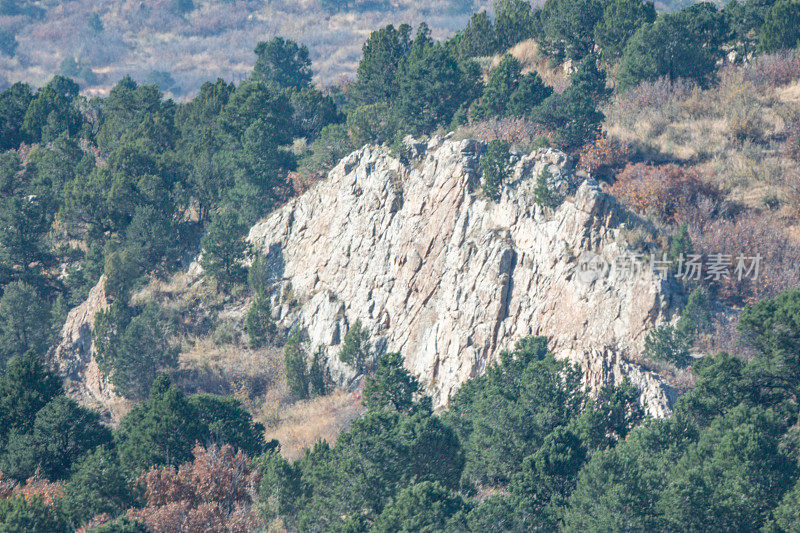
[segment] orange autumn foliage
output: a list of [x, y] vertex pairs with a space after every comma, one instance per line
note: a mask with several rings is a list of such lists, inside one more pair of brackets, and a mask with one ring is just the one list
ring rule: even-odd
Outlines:
[[194, 461], [178, 467], [152, 468], [136, 481], [144, 487], [147, 504], [143, 509], [129, 509], [128, 515], [141, 521], [148, 529], [157, 533], [202, 531], [206, 532], [235, 533], [250, 531], [261, 523], [254, 504], [260, 475], [252, 466], [251, 460], [240, 451], [236, 452], [227, 444], [220, 447], [213, 445], [206, 449], [198, 444], [194, 450]]
[[609, 189], [613, 195], [638, 212], [650, 214], [665, 222], [675, 222], [683, 219], [685, 213], [692, 212], [701, 201], [709, 199], [715, 201], [721, 196], [719, 191], [713, 186], [702, 181], [696, 171], [673, 164], [659, 165], [639, 164], [628, 164], [617, 177], [617, 182]]

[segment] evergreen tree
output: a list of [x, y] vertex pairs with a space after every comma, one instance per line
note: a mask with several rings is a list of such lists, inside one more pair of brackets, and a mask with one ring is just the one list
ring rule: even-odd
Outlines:
[[372, 357], [372, 348], [369, 339], [369, 334], [367, 330], [362, 327], [360, 320], [356, 320], [356, 322], [350, 327], [343, 340], [342, 348], [339, 354], [339, 359], [343, 362], [353, 367], [357, 373], [362, 373], [366, 370], [367, 364]]
[[613, 65], [619, 60], [628, 41], [641, 26], [652, 23], [656, 17], [655, 7], [651, 1], [633, 0], [614, 0], [605, 6], [601, 19], [595, 27], [594, 32], [595, 41], [601, 50], [601, 55], [606, 64]]
[[75, 401], [64, 396], [57, 396], [37, 412], [30, 433], [20, 434], [14, 432], [10, 435], [2, 461], [4, 473], [21, 480], [27, 479], [38, 472], [47, 479], [54, 480], [67, 478], [71, 472], [73, 463], [86, 453], [100, 445], [109, 444], [112, 439], [111, 431], [100, 423], [99, 413], [81, 407]]
[[703, 2], [676, 13], [659, 16], [653, 24], [644, 24], [632, 36], [625, 48], [616, 80], [620, 91], [646, 80], [652, 80], [665, 76], [671, 79], [684, 78], [706, 82], [714, 72], [717, 60], [722, 57], [721, 45], [725, 34], [725, 26], [723, 18], [709, 2]]
[[319, 136], [316, 138], [311, 146], [311, 153], [302, 163], [303, 168], [316, 173], [324, 173], [332, 168], [345, 156], [355, 150], [355, 147], [348, 132], [348, 126], [345, 124], [330, 124], [322, 129]]
[[257, 57], [253, 70], [252, 79], [265, 82], [272, 87], [279, 89], [302, 89], [310, 87], [312, 75], [311, 64], [307, 47], [281, 37], [276, 37], [268, 42], [259, 42], [254, 50]]
[[547, 350], [546, 340], [542, 338], [526, 338], [517, 343], [515, 350], [501, 355], [501, 363], [488, 369], [485, 374], [463, 385], [450, 401], [446, 421], [456, 432], [463, 447], [466, 459], [463, 477], [464, 482], [495, 485], [508, 483], [518, 470], [520, 462], [539, 448], [544, 440], [554, 429], [575, 419], [585, 404], [586, 398], [581, 389], [579, 372], [566, 363], [555, 360]]
[[118, 339], [118, 345], [115, 351], [111, 378], [116, 388], [125, 396], [136, 399], [142, 399], [146, 397], [151, 385], [159, 373], [173, 368], [177, 362], [178, 348], [170, 345], [165, 320], [159, 307], [155, 304], [149, 304], [136, 316], [131, 319]]
[[22, 188], [25, 184], [21, 175], [22, 171], [21, 160], [17, 151], [12, 149], [7, 150], [7, 151], [0, 153], [0, 198], [4, 199], [22, 192]]
[[467, 27], [454, 37], [456, 50], [459, 58], [463, 59], [475, 57], [484, 57], [492, 55], [495, 51], [497, 46], [495, 32], [492, 21], [486, 11], [473, 14], [468, 23]]
[[0, 355], [2, 364], [12, 357], [21, 355], [30, 350], [42, 355], [46, 353], [53, 338], [53, 331], [51, 325], [50, 307], [38, 294], [34, 288], [21, 282], [12, 282], [5, 286], [2, 298], [0, 298]]
[[518, 508], [517, 513], [523, 516], [520, 525], [529, 529], [535, 527], [554, 530], [558, 529], [559, 514], [564, 507], [576, 484], [578, 475], [588, 456], [586, 448], [579, 437], [571, 430], [562, 426], [557, 428], [545, 438], [540, 448], [533, 454], [524, 459], [517, 474], [513, 477], [510, 484], [512, 497], [517, 501]]
[[115, 433], [115, 441], [121, 465], [127, 474], [137, 474], [154, 465], [179, 465], [192, 460], [192, 450], [195, 444], [203, 436], [203, 427], [197, 417], [196, 411], [178, 388], [172, 384], [170, 378], [165, 374], [161, 374], [153, 383], [148, 400], [144, 403], [133, 408], [121, 421], [118, 429]]
[[285, 193], [287, 172], [296, 168], [295, 156], [284, 147], [292, 142], [295, 132], [292, 123], [293, 110], [288, 97], [284, 91], [279, 91], [260, 81], [251, 81], [239, 86], [231, 95], [217, 122], [224, 149], [215, 157], [221, 167], [214, 172], [220, 172], [227, 188], [221, 190], [227, 203], [235, 207], [241, 218], [249, 223], [253, 223], [279, 201]]
[[494, 5], [495, 21], [496, 50], [507, 50], [516, 44], [533, 36], [534, 22], [534, 15], [531, 8], [531, 4], [526, 0], [498, 0]]
[[236, 213], [229, 209], [223, 209], [215, 214], [207, 228], [201, 242], [202, 254], [200, 263], [206, 273], [218, 280], [223, 289], [229, 288], [234, 284], [244, 281], [246, 272], [242, 263], [245, 258], [247, 247], [245, 240], [247, 229], [246, 225], [241, 223]]
[[435, 482], [426, 481], [411, 486], [401, 491], [390, 505], [386, 506], [373, 525], [371, 530], [378, 532], [399, 532], [408, 533], [424, 531], [444, 531], [450, 519], [460, 511], [466, 510], [467, 506], [461, 497]]
[[21, 128], [28, 140], [33, 142], [54, 140], [61, 132], [66, 132], [71, 136], [76, 134], [81, 126], [81, 117], [75, 105], [79, 92], [79, 86], [73, 81], [57, 74], [48, 84], [38, 90], [26, 111]]
[[103, 513], [113, 517], [118, 515], [135, 503], [135, 495], [120, 465], [115, 450], [107, 446], [100, 446], [86, 455], [76, 464], [74, 473], [64, 488], [64, 496], [61, 506], [63, 511], [73, 525], [78, 526]]
[[188, 403], [195, 411], [195, 420], [202, 426], [200, 441], [207, 448], [215, 444], [219, 445], [228, 444], [253, 458], [264, 452], [264, 428], [262, 424], [253, 422], [251, 415], [244, 408], [239, 400], [231, 396], [220, 396], [212, 394], [196, 394], [188, 398]]
[[399, 122], [413, 134], [429, 133], [441, 124], [449, 124], [458, 109], [471, 98], [477, 80], [470, 79], [449, 48], [439, 43], [433, 43], [428, 35], [428, 28], [421, 25], [413, 44], [399, 71], [397, 81], [398, 95], [393, 107]]
[[175, 117], [175, 123], [179, 133], [179, 153], [183, 159], [183, 163], [189, 170], [188, 184], [193, 198], [198, 202], [199, 217], [202, 222], [207, 222], [213, 207], [219, 204], [231, 181], [221, 156], [224, 151], [226, 140], [219, 130], [218, 123], [221, 112], [228, 102], [235, 87], [218, 78], [215, 83], [207, 82], [202, 85], [198, 94], [194, 99], [178, 108]]
[[324, 353], [321, 347], [314, 353], [309, 370], [309, 391], [311, 396], [323, 396], [327, 393], [328, 383], [330, 380], [324, 360]]
[[375, 104], [361, 106], [348, 113], [347, 120], [347, 129], [351, 145], [355, 148], [372, 143], [382, 144], [393, 139], [399, 127], [396, 117], [387, 103], [380, 102]]
[[363, 56], [357, 68], [357, 77], [352, 89], [353, 100], [362, 105], [393, 101], [398, 93], [397, 78], [400, 65], [411, 45], [410, 33], [411, 27], [403, 23], [399, 28], [389, 25], [372, 33], [362, 48]]
[[400, 353], [386, 353], [378, 358], [377, 367], [374, 375], [367, 378], [363, 393], [363, 401], [369, 410], [388, 409], [402, 413], [409, 412], [415, 405], [415, 396], [420, 390], [420, 386], [416, 378], [409, 373], [403, 366], [403, 359]]
[[299, 136], [306, 138], [308, 142], [312, 142], [319, 136], [322, 129], [330, 124], [342, 122], [344, 118], [338, 111], [335, 103], [331, 97], [314, 88], [304, 88], [300, 90], [293, 90], [289, 92], [290, 101], [294, 112], [292, 119], [293, 123], [293, 128]]
[[506, 54], [497, 66], [492, 71], [488, 82], [484, 90], [479, 103], [473, 107], [473, 116], [478, 119], [487, 119], [493, 117], [505, 116], [512, 95], [518, 88], [521, 76], [521, 67], [519, 61], [511, 55]]
[[692, 337], [698, 333], [705, 332], [711, 328], [712, 322], [712, 317], [710, 309], [709, 292], [703, 287], [697, 287], [692, 291], [682, 312], [679, 320], [676, 326], [676, 332], [680, 335], [687, 335]]
[[507, 178], [510, 154], [507, 142], [502, 140], [493, 140], [488, 145], [485, 153], [479, 163], [483, 184], [483, 191], [487, 198], [497, 202], [500, 198], [502, 182]]
[[597, 0], [546, 0], [539, 15], [541, 26], [542, 43], [545, 51], [560, 61], [567, 59], [580, 60], [592, 51], [594, 44], [594, 29], [602, 17], [603, 11], [603, 4]]
[[47, 504], [38, 496], [27, 497], [22, 495], [19, 495], [0, 500], [0, 531], [12, 533], [51, 533], [57, 531], [68, 531], [68, 526], [58, 510]]
[[293, 396], [298, 399], [304, 399], [308, 398], [309, 392], [309, 379], [307, 365], [307, 352], [302, 332], [296, 331], [287, 341], [284, 350], [284, 358], [287, 384]]
[[27, 198], [15, 196], [0, 201], [0, 273], [5, 277], [40, 287], [44, 284], [43, 271], [52, 266], [53, 257], [49, 249], [47, 234], [50, 228], [50, 221], [44, 205], [36, 198]]
[[115, 520], [102, 525], [92, 530], [92, 533], [149, 533], [147, 527], [140, 522], [125, 516], [123, 516]]
[[24, 139], [23, 123], [27, 110], [34, 98], [30, 85], [18, 81], [0, 94], [0, 150], [4, 151], [17, 148]]
[[0, 376], [0, 450], [4, 449], [9, 433], [24, 434], [31, 431], [37, 413], [53, 399], [62, 394], [61, 380], [44, 367], [41, 355], [28, 351], [22, 355], [14, 357], [8, 362], [4, 372]]
[[738, 406], [712, 423], [686, 451], [676, 464], [658, 504], [658, 510], [664, 513], [666, 529], [678, 528], [692, 530], [707, 528], [712, 523], [717, 530], [740, 531], [762, 526], [770, 516], [770, 510], [777, 506], [786, 490], [792, 486], [797, 470], [796, 462], [779, 449], [779, 441], [786, 428], [774, 413], [764, 409]]
[[731, 0], [722, 8], [722, 13], [729, 31], [728, 41], [736, 46], [736, 51], [745, 56], [755, 51], [759, 43], [760, 37], [760, 32], [765, 20], [776, 0]]
[[649, 332], [645, 340], [644, 353], [650, 358], [671, 363], [679, 367], [685, 367], [691, 364], [692, 358], [689, 352], [692, 341], [692, 337], [682, 329], [680, 331], [671, 325], [663, 325]]
[[607, 95], [604, 73], [597, 68], [596, 59], [590, 55], [581, 62], [572, 77], [570, 86], [562, 93], [549, 96], [533, 114], [533, 118], [555, 133], [556, 141], [565, 149], [574, 149], [595, 138], [599, 132], [604, 115], [598, 108], [598, 103]]
[[271, 315], [271, 307], [267, 295], [256, 294], [245, 318], [245, 328], [248, 335], [251, 346], [255, 348], [263, 346], [274, 336], [276, 328]]
[[759, 49], [765, 52], [772, 52], [782, 49], [796, 48], [800, 42], [800, 3], [796, 0], [778, 0], [769, 11], [760, 32]]
[[552, 88], [544, 84], [542, 80], [536, 72], [531, 72], [520, 77], [517, 87], [511, 94], [508, 102], [507, 113], [512, 116], [519, 117], [530, 116], [538, 106], [548, 97], [553, 93]]
[[554, 209], [560, 205], [560, 201], [556, 194], [552, 189], [552, 174], [549, 169], [549, 167], [545, 167], [539, 175], [537, 179], [537, 183], [534, 191], [535, 201], [538, 205]]
[[680, 224], [677, 232], [670, 240], [669, 256], [674, 262], [683, 254], [684, 260], [693, 253], [693, 247], [687, 224], [685, 222]]

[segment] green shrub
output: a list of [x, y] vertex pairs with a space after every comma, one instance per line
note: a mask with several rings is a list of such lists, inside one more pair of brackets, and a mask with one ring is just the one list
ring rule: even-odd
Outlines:
[[679, 331], [674, 327], [670, 325], [664, 325], [652, 330], [645, 339], [645, 346], [644, 351], [645, 355], [655, 360], [671, 363], [679, 367], [685, 367], [691, 364], [692, 358], [689, 353], [689, 349], [691, 345], [691, 337], [682, 331]]

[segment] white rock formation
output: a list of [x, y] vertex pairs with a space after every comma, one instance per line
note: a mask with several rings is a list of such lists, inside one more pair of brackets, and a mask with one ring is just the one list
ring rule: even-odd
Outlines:
[[443, 141], [435, 137], [427, 146], [415, 146], [418, 156], [407, 165], [392, 157], [386, 148], [368, 146], [344, 158], [324, 181], [275, 212], [250, 230], [249, 240], [269, 258], [277, 286], [275, 313], [283, 327], [306, 327], [312, 345], [325, 347], [333, 375], [345, 381], [355, 376], [337, 359], [340, 344], [348, 328], [358, 319], [373, 333], [379, 351], [400, 351], [408, 367], [442, 406], [464, 381], [482, 372], [491, 361], [521, 338], [530, 335], [547, 335], [556, 354], [582, 365], [591, 389], [629, 377], [643, 392], [643, 401], [650, 415], [668, 415], [673, 392], [636, 364], [647, 331], [667, 318], [671, 306], [667, 284], [647, 268], [633, 277], [616, 268], [594, 280], [578, 275], [579, 261], [590, 250], [611, 264], [631, 252], [621, 234], [641, 223], [592, 181], [587, 181], [555, 211], [537, 206], [534, 201], [535, 178], [547, 164], [558, 183], [571, 184], [577, 179], [565, 154], [544, 149], [518, 159], [497, 203], [487, 200], [481, 193], [478, 161], [484, 146], [474, 141]]
[[104, 290], [105, 276], [102, 276], [98, 283], [90, 292], [87, 299], [69, 312], [60, 334], [60, 341], [48, 355], [48, 361], [51, 367], [64, 378], [65, 392], [86, 405], [96, 407], [112, 422], [118, 421], [130, 408], [129, 403], [115, 393], [109, 378], [100, 371], [95, 356], [95, 351], [92, 340], [92, 333], [95, 317], [97, 313], [108, 308], [108, 302]]

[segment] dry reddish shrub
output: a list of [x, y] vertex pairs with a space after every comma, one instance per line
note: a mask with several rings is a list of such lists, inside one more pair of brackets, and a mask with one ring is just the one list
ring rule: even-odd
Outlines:
[[787, 84], [797, 79], [800, 79], [800, 53], [796, 50], [780, 51], [774, 54], [762, 55], [759, 56], [747, 64], [743, 69], [744, 80], [758, 86], [771, 88]]
[[531, 148], [540, 137], [547, 137], [552, 145], [553, 143], [552, 133], [546, 131], [538, 124], [523, 118], [494, 118], [489, 120], [471, 123], [467, 126], [463, 126], [457, 131], [458, 138], [471, 138], [487, 143], [493, 140], [504, 140], [514, 147]]
[[627, 163], [631, 152], [630, 144], [615, 138], [609, 138], [605, 134], [601, 134], [591, 143], [586, 144], [581, 149], [578, 156], [579, 160], [578, 167], [587, 172], [593, 176], [608, 179], [617, 171]]
[[250, 531], [261, 524], [254, 505], [259, 475], [252, 467], [250, 459], [240, 451], [235, 454], [232, 446], [225, 444], [221, 448], [213, 445], [206, 449], [198, 444], [193, 451], [195, 460], [178, 468], [153, 468], [139, 478], [137, 482], [144, 486], [147, 506], [141, 509], [130, 509], [128, 515], [141, 521], [153, 532], [192, 532], [197, 531], [234, 533]]
[[318, 173], [314, 173], [307, 175], [292, 171], [288, 173], [288, 180], [291, 184], [294, 196], [299, 196], [307, 191], [316, 183], [324, 178], [324, 176]]
[[78, 533], [88, 533], [95, 529], [111, 521], [113, 518], [106, 513], [103, 513], [94, 517], [88, 522], [75, 531]]
[[723, 254], [731, 256], [735, 265], [736, 259], [740, 254], [749, 257], [761, 256], [759, 274], [754, 281], [746, 276], [739, 280], [731, 266], [729, 278], [709, 283], [710, 288], [719, 298], [734, 305], [749, 304], [768, 298], [774, 297], [788, 289], [800, 287], [800, 248], [777, 219], [773, 215], [748, 212], [734, 218], [724, 218], [713, 221], [704, 228], [691, 227], [690, 231], [695, 253], [707, 258], [712, 254]]
[[661, 134], [668, 125], [678, 119], [682, 112], [681, 104], [690, 98], [697, 89], [697, 85], [682, 79], [672, 81], [667, 78], [661, 78], [656, 80], [643, 82], [615, 96], [612, 102], [605, 110], [607, 126], [617, 126], [633, 131], [642, 130], [647, 137], [655, 137]]
[[0, 472], [0, 499], [6, 499], [10, 497], [13, 493], [16, 483], [15, 481], [4, 478], [4, 473]]
[[699, 206], [708, 201], [716, 203], [721, 196], [720, 192], [713, 186], [703, 182], [696, 171], [672, 164], [662, 165], [650, 165], [638, 163], [629, 165], [617, 176], [617, 180], [610, 190], [612, 194], [637, 211], [653, 215], [663, 222], [675, 222], [684, 218], [682, 214], [696, 211]]
[[39, 496], [46, 505], [52, 506], [56, 500], [62, 498], [63, 494], [60, 483], [56, 482], [51, 482], [45, 479], [32, 477], [27, 479], [24, 485], [18, 485], [13, 491], [15, 495], [22, 495], [27, 499], [34, 496]]

